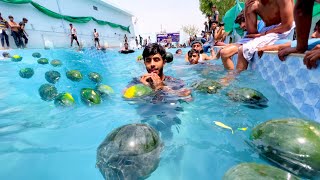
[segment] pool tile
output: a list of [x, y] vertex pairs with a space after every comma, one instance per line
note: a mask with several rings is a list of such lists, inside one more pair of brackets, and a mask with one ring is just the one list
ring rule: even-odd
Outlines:
[[272, 78], [273, 84], [275, 85], [279, 82], [280, 78], [279, 72], [275, 70], [271, 76]]
[[320, 97], [320, 85], [314, 83], [310, 83], [309, 85], [308, 83], [305, 89], [305, 93], [306, 95], [309, 99], [309, 100], [313, 102], [314, 105]]
[[293, 98], [295, 104], [298, 105], [303, 103], [305, 98], [303, 90], [299, 89], [295, 89], [292, 94]]
[[288, 66], [286, 64], [282, 63], [281, 64], [279, 68], [279, 72], [281, 77], [284, 78], [288, 75], [289, 69], [288, 71]]
[[312, 119], [316, 119], [314, 108], [310, 105], [308, 104], [304, 104], [300, 107], [300, 111], [304, 113], [302, 114], [305, 114], [308, 118]]
[[289, 102], [293, 103], [293, 101], [292, 96], [288, 93], [284, 93], [283, 97], [285, 97]]
[[303, 68], [304, 69], [299, 69], [296, 75], [297, 82], [302, 85], [303, 84], [307, 83], [308, 81], [309, 83], [310, 78], [308, 70]]
[[287, 90], [292, 91], [292, 89], [296, 88], [296, 79], [292, 76], [287, 76], [284, 82], [285, 82], [287, 89]]
[[286, 89], [285, 85], [283, 81], [281, 81], [276, 84], [276, 89], [279, 94], [282, 95], [285, 93], [285, 89]]

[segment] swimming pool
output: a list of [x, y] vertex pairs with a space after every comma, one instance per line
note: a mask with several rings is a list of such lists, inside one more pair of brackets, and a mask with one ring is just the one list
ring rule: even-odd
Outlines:
[[[170, 127], [168, 136], [163, 137], [164, 146], [159, 166], [148, 179], [221, 179], [225, 172], [233, 166], [242, 162], [256, 162], [268, 164], [268, 162], [260, 158], [245, 142], [252, 128], [262, 122], [275, 118], [297, 117], [306, 118], [292, 105], [278, 94], [275, 88], [268, 84], [257, 72], [247, 71], [243, 73], [228, 87], [215, 94], [204, 94], [193, 91], [193, 102], [161, 105], [161, 111], [150, 105], [142, 106], [123, 100], [122, 95], [123, 90], [133, 78], [145, 73], [144, 64], [135, 61], [141, 51], [126, 55], [120, 54], [114, 50], [109, 50], [105, 53], [87, 49], [83, 52], [59, 49], [55, 50], [11, 50], [10, 54], [20, 54], [23, 58], [22, 62], [1, 61], [0, 82], [1, 91], [0, 96], [0, 163], [4, 165], [0, 170], [0, 179], [103, 179], [96, 165], [96, 149], [104, 139], [113, 129], [129, 123], [153, 123], [150, 119], [176, 116], [180, 121]], [[189, 88], [193, 82], [206, 78], [218, 79], [226, 75], [220, 61], [212, 61], [209, 70], [207, 66], [192, 66], [186, 65], [182, 57], [176, 57], [173, 63], [165, 65], [165, 74], [183, 79]], [[56, 108], [53, 102], [48, 102], [41, 100], [38, 90], [41, 85], [47, 83], [44, 74], [51, 69], [61, 72], [61, 78], [55, 86], [59, 92], [71, 92], [77, 104], [71, 108]], [[80, 101], [80, 89], [96, 85], [87, 78], [88, 72], [99, 72], [103, 77], [103, 83], [112, 87], [115, 93], [98, 105], [89, 107]], [[250, 87], [260, 91], [269, 99], [268, 108], [258, 109], [252, 109], [229, 100], [225, 94], [234, 87]], [[58, 59], [64, 63], [62, 67], [53, 67], [49, 64], [43, 65], [37, 63], [37, 58], [30, 56], [34, 52], [39, 52], [49, 60]], [[81, 82], [73, 82], [66, 78], [65, 73], [73, 69], [80, 70], [84, 77]], [[237, 131], [233, 134], [228, 130], [215, 126], [213, 121], [219, 121], [233, 127], [248, 127], [248, 131]], [[34, 68], [35, 75], [30, 79], [22, 79], [19, 75], [19, 70], [26, 67]]]

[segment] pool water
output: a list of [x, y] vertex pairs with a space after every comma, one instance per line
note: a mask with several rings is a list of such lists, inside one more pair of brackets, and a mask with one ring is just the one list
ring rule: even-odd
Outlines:
[[[143, 122], [151, 124], [160, 130], [164, 144], [160, 164], [148, 179], [154, 180], [173, 179], [177, 180], [210, 179], [221, 179], [226, 171], [233, 166], [243, 162], [251, 162], [268, 163], [257, 155], [245, 142], [248, 138], [252, 128], [262, 122], [275, 118], [298, 117], [305, 118], [296, 108], [279, 95], [273, 87], [266, 82], [255, 71], [247, 71], [241, 74], [230, 86], [223, 89], [216, 94], [204, 94], [193, 91], [193, 101], [187, 102], [165, 103], [161, 105], [133, 103], [122, 98], [123, 90], [133, 78], [145, 73], [144, 64], [135, 60], [142, 51], [137, 51], [132, 54], [123, 55], [114, 50], [108, 50], [103, 58], [91, 58], [87, 54], [90, 50], [79, 52], [68, 50], [59, 49], [55, 50], [11, 50], [10, 54], [20, 54], [24, 59], [20, 62], [13, 62], [9, 60], [1, 60], [0, 83], [0, 165], [0, 179], [18, 180], [23, 179], [45, 179], [49, 180], [66, 179], [103, 179], [99, 169], [95, 167], [97, 147], [112, 130], [126, 124]], [[184, 80], [189, 88], [195, 82], [205, 78], [218, 79], [224, 77], [225, 73], [220, 61], [211, 61], [209, 66], [198, 65], [194, 66], [187, 65], [182, 57], [175, 57], [174, 62], [165, 66], [165, 74]], [[55, 70], [61, 73], [60, 81], [54, 85], [61, 92], [71, 92], [77, 104], [71, 108], [56, 108], [53, 102], [42, 101], [37, 90], [41, 85], [47, 83], [43, 74], [50, 70]], [[112, 87], [115, 93], [106, 99], [99, 105], [90, 107], [82, 103], [79, 96], [81, 88], [96, 86], [86, 75], [91, 72], [99, 72], [103, 77], [103, 83]], [[268, 107], [263, 109], [251, 109], [241, 104], [229, 100], [225, 93], [235, 87], [251, 87], [263, 93], [269, 100]], [[34, 52], [39, 52], [49, 60], [58, 59], [63, 62], [63, 66], [59, 67], [38, 64], [37, 59], [30, 56]], [[85, 78], [80, 82], [73, 82], [66, 78], [65, 72], [74, 69], [80, 70]], [[248, 131], [237, 131], [233, 134], [228, 130], [214, 125], [213, 121], [219, 121], [231, 127], [248, 127]], [[22, 79], [19, 75], [19, 70], [26, 67], [32, 67], [36, 74], [30, 79]], [[175, 120], [173, 124], [159, 128], [159, 122], [165, 124], [170, 118]]]

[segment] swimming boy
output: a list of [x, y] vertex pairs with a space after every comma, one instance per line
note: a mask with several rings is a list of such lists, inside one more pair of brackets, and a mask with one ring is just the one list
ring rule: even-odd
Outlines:
[[160, 45], [154, 43], [146, 46], [142, 54], [145, 66], [147, 73], [143, 75], [139, 78], [134, 78], [128, 87], [132, 85], [139, 84], [143, 84], [152, 88], [154, 92], [150, 98], [152, 103], [139, 103], [137, 107], [137, 112], [144, 118], [143, 122], [147, 122], [155, 128], [161, 132], [161, 136], [166, 138], [170, 138], [174, 135], [171, 130], [171, 126], [176, 124], [180, 124], [181, 120], [176, 116], [182, 108], [179, 104], [180, 100], [191, 100], [191, 90], [185, 88], [185, 85], [183, 81], [164, 74], [163, 70], [166, 63], [166, 58], [165, 60], [166, 53], [165, 49]]
[[198, 51], [194, 49], [190, 49], [192, 50], [188, 51], [188, 59], [191, 65], [192, 64], [197, 64], [199, 63], [200, 55], [199, 51]]
[[[202, 61], [217, 59], [216, 55], [213, 49], [210, 49], [211, 55], [209, 56], [204, 52], [203, 51], [203, 46], [202, 42], [196, 40], [191, 43], [192, 50], [193, 49], [194, 49], [200, 52], [200, 57], [199, 62], [204, 62]], [[185, 55], [185, 59], [188, 63], [189, 62], [188, 58], [188, 54]]]

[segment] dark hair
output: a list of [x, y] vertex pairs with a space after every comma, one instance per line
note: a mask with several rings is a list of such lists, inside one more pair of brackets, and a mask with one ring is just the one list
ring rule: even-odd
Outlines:
[[220, 26], [224, 26], [224, 22], [220, 22], [219, 25]]
[[70, 22], [69, 26], [73, 25], [71, 24]]
[[234, 22], [240, 25], [242, 22], [246, 22], [245, 21], [244, 11], [242, 10], [238, 15], [236, 18]]
[[194, 49], [192, 49], [188, 51], [188, 57], [192, 57], [192, 54], [196, 53], [196, 54], [200, 55], [200, 52]]
[[95, 29], [94, 29], [95, 31], [97, 30]]
[[144, 59], [145, 59], [150, 56], [153, 55], [157, 54], [159, 53], [165, 62], [166, 52], [166, 51], [162, 46], [155, 43], [153, 43], [148, 45], [147, 45], [144, 50], [142, 54], [143, 58]]
[[14, 17], [10, 15], [8, 17], [9, 19]]
[[28, 21], [28, 19], [26, 18], [21, 19], [24, 21]]
[[212, 20], [212, 25], [213, 23], [218, 24], [218, 21], [214, 20], [213, 22]]
[[179, 51], [183, 51], [181, 49], [177, 49], [176, 51], [176, 55]]
[[314, 31], [317, 31], [317, 28], [320, 28], [320, 20], [315, 24]]

